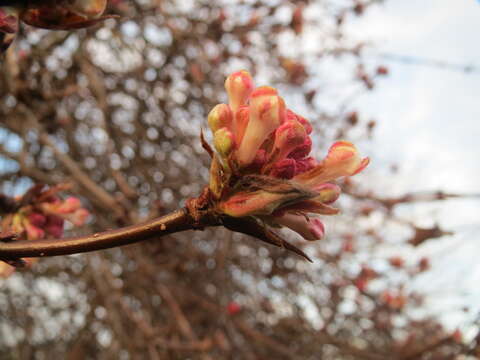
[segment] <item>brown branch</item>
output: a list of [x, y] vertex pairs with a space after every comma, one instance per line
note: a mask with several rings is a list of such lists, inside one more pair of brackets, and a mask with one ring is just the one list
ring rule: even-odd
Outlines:
[[159, 218], [143, 223], [122, 228], [84, 236], [61, 239], [45, 239], [34, 241], [17, 241], [5, 243], [0, 242], [0, 259], [17, 259], [23, 257], [37, 257], [66, 255], [93, 251], [110, 248], [161, 237], [173, 233], [188, 230], [195, 229], [197, 224], [185, 209], [181, 209]]
[[[157, 289], [160, 293], [163, 299], [165, 300], [176, 320], [176, 324], [177, 324], [181, 333], [191, 341], [198, 341], [198, 338], [195, 333], [190, 323], [182, 310], [180, 306], [166, 285], [158, 284]], [[208, 360], [213, 359], [205, 353], [201, 355], [201, 359]], [[209, 343], [205, 343], [206, 346]]]
[[452, 337], [450, 336], [446, 336], [435, 341], [418, 350], [406, 355], [406, 356], [402, 357], [402, 360], [411, 360], [418, 359], [422, 357], [422, 355], [426, 354], [452, 341]]
[[24, 257], [38, 257], [68, 255], [106, 249], [160, 237], [169, 234], [187, 230], [202, 229], [209, 226], [224, 226], [228, 229], [248, 235], [257, 239], [293, 252], [311, 262], [310, 258], [301, 250], [288, 242], [255, 220], [247, 218], [233, 218], [216, 214], [209, 206], [209, 194], [207, 188], [200, 197], [188, 200], [186, 207], [161, 217], [139, 224], [89, 235], [62, 239], [44, 239], [32, 241], [23, 240], [19, 241], [2, 242], [0, 236], [0, 260], [7, 261], [14, 261]]
[[69, 155], [61, 151], [50, 138], [47, 134], [39, 130], [39, 139], [42, 144], [49, 147], [54, 152], [55, 156], [65, 167], [78, 182], [86, 189], [91, 192], [98, 201], [106, 207], [115, 212], [118, 218], [123, 217], [123, 212], [115, 198], [94, 182], [79, 166]]
[[25, 158], [26, 153], [22, 149], [22, 152], [17, 153], [11, 152], [5, 149], [4, 146], [0, 146], [0, 155], [15, 161], [19, 164], [20, 170], [19, 168], [19, 173], [31, 178], [36, 181], [42, 183], [49, 184], [53, 183], [52, 179], [45, 173], [39, 170], [34, 167], [30, 166], [26, 163]]
[[357, 192], [350, 188], [346, 187], [342, 191], [359, 200], [369, 200], [374, 201], [385, 207], [389, 211], [394, 207], [401, 204], [408, 204], [416, 202], [429, 202], [454, 199], [475, 198], [480, 198], [480, 194], [476, 193], [467, 193], [463, 194], [455, 193], [449, 193], [441, 191], [411, 193], [409, 193], [396, 197], [384, 198], [378, 197], [374, 194], [370, 192], [365, 193]]

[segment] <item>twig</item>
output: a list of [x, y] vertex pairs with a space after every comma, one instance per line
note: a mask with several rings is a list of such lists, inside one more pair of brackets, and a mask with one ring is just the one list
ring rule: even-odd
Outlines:
[[36, 257], [66, 255], [93, 251], [115, 247], [164, 236], [173, 233], [186, 230], [195, 229], [195, 224], [193, 218], [188, 214], [186, 210], [181, 209], [154, 220], [143, 223], [122, 228], [84, 236], [61, 239], [45, 239], [34, 241], [17, 241], [6, 243], [0, 243], [0, 258], [5, 259], [15, 259], [23, 257]]
[[452, 337], [450, 336], [446, 336], [430, 344], [419, 350], [413, 352], [403, 357], [402, 360], [413, 360], [421, 358], [423, 354], [425, 354], [431, 351], [452, 341]]
[[[167, 303], [175, 317], [177, 323], [182, 334], [190, 340], [193, 341], [198, 341], [198, 338], [193, 330], [192, 326], [183, 312], [180, 306], [170, 291], [165, 285], [159, 284], [157, 288], [161, 295]], [[210, 360], [212, 358], [210, 356], [204, 353], [201, 357], [206, 360]], [[207, 343], [203, 344], [206, 345]]]
[[123, 217], [124, 214], [114, 197], [109, 194], [102, 188], [97, 185], [78, 165], [69, 155], [61, 151], [50, 138], [46, 133], [39, 131], [39, 138], [41, 143], [49, 147], [54, 153], [56, 157], [68, 170], [77, 181], [84, 187], [93, 194], [95, 198], [107, 208], [114, 211], [119, 218]]

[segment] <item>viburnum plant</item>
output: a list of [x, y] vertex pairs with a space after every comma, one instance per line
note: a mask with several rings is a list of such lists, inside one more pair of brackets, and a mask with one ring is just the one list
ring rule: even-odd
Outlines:
[[228, 229], [250, 235], [268, 243], [288, 249], [308, 259], [303, 251], [283, 239], [271, 229], [286, 227], [298, 233], [306, 240], [320, 240], [325, 232], [323, 223], [316, 215], [335, 215], [339, 210], [330, 205], [340, 196], [340, 187], [332, 182], [339, 178], [357, 174], [368, 165], [369, 159], [360, 157], [354, 145], [345, 141], [338, 141], [331, 146], [326, 157], [319, 162], [310, 156], [312, 127], [308, 120], [287, 108], [285, 102], [274, 88], [266, 86], [255, 88], [250, 74], [244, 70], [231, 74], [224, 83], [228, 94], [229, 103], [216, 105], [208, 115], [208, 123], [213, 135], [213, 149], [201, 135], [202, 144], [211, 156], [210, 181], [199, 197], [188, 200], [185, 208], [157, 219], [141, 224], [87, 236], [60, 240], [50, 239], [38, 240], [48, 234], [54, 237], [61, 237], [60, 232], [51, 233], [48, 215], [70, 219], [77, 226], [86, 219], [76, 198], [69, 198], [60, 203], [50, 200], [52, 195], [36, 197], [34, 202], [20, 208], [4, 219], [16, 219], [21, 217], [21, 227], [15, 228], [13, 220], [3, 221], [2, 231], [10, 230], [17, 233], [27, 233], [26, 239], [35, 241], [12, 241], [0, 244], [0, 258], [14, 263], [18, 258], [68, 254], [102, 249], [153, 238], [175, 232], [192, 229], [202, 229], [207, 226], [224, 226]]
[[103, 15], [107, 5], [107, 0], [27, 0], [23, 1], [7, 1], [7, 6], [0, 6], [0, 52], [6, 50], [12, 42], [16, 34], [19, 30], [20, 23], [22, 22], [35, 27], [53, 30], [66, 30], [84, 28], [95, 24], [113, 16]]
[[308, 120], [287, 108], [284, 101], [278, 94], [276, 89], [266, 86], [255, 88], [250, 74], [245, 71], [240, 71], [228, 76], [225, 85], [229, 98], [229, 104], [219, 104], [210, 113], [208, 119], [210, 128], [213, 134], [216, 153], [209, 151], [212, 155], [211, 175], [209, 189], [217, 213], [235, 218], [249, 218], [276, 227], [287, 227], [297, 232], [306, 240], [320, 240], [324, 234], [324, 225], [317, 217], [311, 218], [310, 214], [335, 215], [339, 210], [330, 206], [340, 195], [340, 188], [335, 184], [329, 182], [343, 176], [350, 176], [358, 173], [368, 165], [368, 158], [361, 159], [354, 145], [345, 141], [336, 142], [331, 146], [325, 159], [319, 162], [309, 155], [312, 147], [311, 133], [312, 127]]
[[[46, 188], [40, 184], [31, 188], [24, 196], [13, 199], [6, 198], [2, 198], [3, 207], [11, 210], [3, 215], [0, 224], [1, 236], [4, 241], [12, 241], [20, 239], [24, 239], [30, 241], [36, 241], [46, 237], [61, 238], [64, 232], [65, 219], [75, 226], [82, 226], [86, 221], [89, 215], [89, 211], [82, 207], [80, 200], [78, 198], [70, 196], [63, 199], [59, 197], [58, 192], [65, 190], [69, 186], [61, 185], [50, 188]], [[0, 262], [0, 277], [5, 277], [10, 275], [14, 270], [14, 266], [20, 266], [31, 265], [36, 262], [37, 258], [5, 260], [7, 262]]]

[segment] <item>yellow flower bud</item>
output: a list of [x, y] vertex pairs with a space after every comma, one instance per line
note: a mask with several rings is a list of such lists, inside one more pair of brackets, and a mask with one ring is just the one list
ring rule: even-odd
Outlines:
[[231, 129], [233, 119], [233, 115], [231, 110], [229, 106], [225, 104], [218, 104], [211, 110], [208, 116], [208, 123], [210, 128], [213, 133], [222, 128]]

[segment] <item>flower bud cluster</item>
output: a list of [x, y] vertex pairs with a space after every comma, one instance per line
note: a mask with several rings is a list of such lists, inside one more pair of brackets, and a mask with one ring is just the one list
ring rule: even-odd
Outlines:
[[[0, 233], [14, 233], [17, 239], [34, 241], [49, 237], [58, 238], [63, 237], [65, 220], [67, 220], [75, 226], [82, 226], [87, 220], [89, 216], [89, 211], [83, 208], [79, 199], [71, 196], [62, 199], [56, 195], [57, 189], [54, 188], [43, 191], [35, 192], [31, 199], [27, 204], [22, 204], [23, 199], [21, 198], [15, 200], [22, 205], [13, 213], [7, 214], [2, 217], [0, 224]], [[13, 267], [0, 261], [0, 277], [8, 276], [13, 271]], [[37, 259], [28, 259], [25, 261], [29, 264], [34, 263]]]
[[210, 174], [210, 190], [217, 201], [219, 213], [232, 217], [253, 217], [278, 227], [285, 226], [295, 231], [308, 240], [318, 240], [324, 236], [324, 224], [317, 218], [310, 218], [311, 214], [335, 215], [339, 210], [330, 206], [339, 196], [340, 188], [331, 182], [341, 177], [356, 175], [368, 165], [368, 158], [361, 158], [354, 145], [346, 141], [338, 141], [331, 146], [325, 159], [318, 161], [309, 155], [312, 148], [311, 134], [313, 129], [308, 120], [287, 108], [285, 102], [275, 88], [264, 86], [255, 88], [250, 74], [243, 70], [231, 74], [224, 83], [228, 96], [228, 104], [220, 104], [214, 107], [208, 117], [208, 123], [213, 135], [216, 153], [213, 159]]

